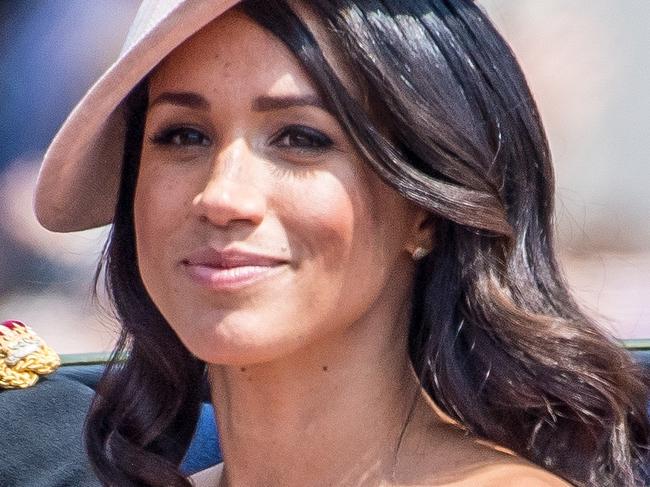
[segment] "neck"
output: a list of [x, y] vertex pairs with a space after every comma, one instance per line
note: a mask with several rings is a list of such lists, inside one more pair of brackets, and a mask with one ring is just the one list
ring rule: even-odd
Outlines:
[[[217, 365], [208, 366], [225, 465], [222, 484], [231, 487], [245, 486], [364, 485], [379, 485], [381, 479], [388, 478], [396, 460], [399, 440], [406, 426], [410, 409], [419, 394], [419, 387], [411, 372], [407, 351], [406, 327], [376, 326], [367, 321], [339, 332], [295, 353], [272, 362], [241, 367]], [[396, 336], [395, 327], [402, 331]]]

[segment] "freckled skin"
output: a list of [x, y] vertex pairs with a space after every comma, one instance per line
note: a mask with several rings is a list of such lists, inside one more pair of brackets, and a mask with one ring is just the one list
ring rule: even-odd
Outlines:
[[[411, 229], [426, 215], [379, 180], [355, 151], [334, 117], [315, 106], [256, 113], [251, 107], [255, 97], [311, 94], [316, 90], [298, 63], [278, 40], [250, 22], [248, 30], [225, 20], [217, 33], [206, 29], [171, 54], [154, 72], [150, 84], [150, 101], [163, 92], [197, 92], [211, 104], [208, 112], [168, 104], [156, 105], [147, 114], [143, 152], [135, 200], [135, 221], [139, 267], [148, 292], [186, 346], [201, 359], [213, 363], [253, 363], [272, 359], [295, 350], [330, 332], [364, 320], [375, 303], [395, 298], [406, 299], [412, 268], [407, 250], [415, 237]], [[235, 293], [216, 293], [202, 289], [188, 279], [179, 263], [192, 250], [211, 244], [221, 248], [240, 245], [255, 252], [290, 260], [285, 271], [269, 280]], [[272, 143], [273, 133], [290, 124], [305, 125], [324, 133], [334, 142], [332, 147], [315, 155], [290, 148], [279, 148]], [[192, 126], [211, 139], [209, 146], [164, 148], [150, 142], [151, 137], [169, 124]]]
[[[259, 112], [250, 108], [260, 96], [282, 97], [315, 94], [315, 88], [291, 53], [275, 38], [235, 10], [212, 22], [171, 54], [154, 72], [150, 81], [150, 103], [164, 92], [188, 92], [200, 95], [210, 104], [207, 111], [165, 103], [151, 106], [147, 114], [142, 159], [134, 204], [138, 263], [146, 290], [188, 350], [206, 362], [226, 465], [198, 477], [195, 485], [215, 486], [398, 485], [502, 486], [511, 472], [491, 468], [520, 464], [482, 446], [442, 422], [423, 397], [410, 402], [421, 391], [407, 356], [407, 323], [414, 268], [410, 253], [417, 246], [431, 247], [431, 231], [426, 214], [379, 180], [349, 142], [335, 118], [317, 107], [305, 107]], [[208, 245], [218, 248], [235, 247], [287, 260], [280, 273], [237, 291], [216, 292], [191, 281], [181, 263], [192, 251]], [[332, 143], [315, 152], [276, 136], [298, 124], [325, 134]], [[411, 403], [416, 406], [405, 429]], [[177, 135], [160, 137], [171, 130]]]

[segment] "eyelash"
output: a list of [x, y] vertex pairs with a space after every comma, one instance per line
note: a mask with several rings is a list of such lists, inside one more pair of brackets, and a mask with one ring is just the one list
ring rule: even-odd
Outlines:
[[[150, 137], [151, 144], [165, 146], [207, 146], [211, 143], [210, 139], [203, 134], [198, 130], [191, 127], [183, 126], [178, 127], [170, 127], [164, 129]], [[202, 138], [201, 143], [184, 143], [181, 138], [177, 141], [173, 140], [179, 137], [198, 136]]]
[[307, 139], [307, 143], [303, 145], [293, 146], [289, 144], [282, 145], [279, 147], [288, 148], [293, 148], [302, 152], [320, 152], [332, 146], [333, 142], [328, 136], [317, 130], [301, 125], [292, 125], [285, 127], [272, 139], [272, 143], [278, 144], [282, 140], [297, 136], [302, 137]]
[[[278, 145], [282, 148], [294, 149], [303, 152], [311, 152], [313, 153], [322, 151], [333, 145], [333, 141], [326, 135], [319, 131], [302, 125], [290, 125], [282, 129], [279, 133], [272, 137], [271, 143]], [[206, 136], [199, 130], [185, 126], [166, 128], [155, 134], [148, 139], [155, 145], [180, 147], [189, 146], [200, 146], [204, 147], [209, 146], [211, 142], [210, 138]], [[302, 145], [291, 145], [290, 141], [292, 137], [301, 137], [305, 143]], [[287, 143], [279, 145], [279, 143], [287, 138]], [[193, 137], [193, 140], [188, 141], [187, 137]], [[196, 140], [200, 138], [200, 142]]]

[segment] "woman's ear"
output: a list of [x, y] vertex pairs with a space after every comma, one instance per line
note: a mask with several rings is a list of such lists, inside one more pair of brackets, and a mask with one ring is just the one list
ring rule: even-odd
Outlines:
[[423, 209], [418, 209], [414, 219], [412, 228], [410, 233], [410, 237], [405, 246], [405, 250], [411, 255], [414, 260], [419, 260], [430, 253], [435, 248], [435, 224], [436, 218], [430, 213]]

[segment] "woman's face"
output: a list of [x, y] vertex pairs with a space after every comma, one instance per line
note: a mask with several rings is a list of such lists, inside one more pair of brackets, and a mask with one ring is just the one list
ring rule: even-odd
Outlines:
[[174, 51], [152, 74], [140, 170], [134, 203], [138, 263], [145, 287], [166, 319], [190, 351], [208, 363], [241, 364], [272, 360], [369, 320], [384, 320], [393, 327], [394, 304], [408, 300], [413, 268], [407, 249], [413, 248], [424, 213], [387, 186], [365, 165], [335, 118], [325, 108], [313, 84], [285, 45], [241, 13], [233, 10], [213, 22]]

